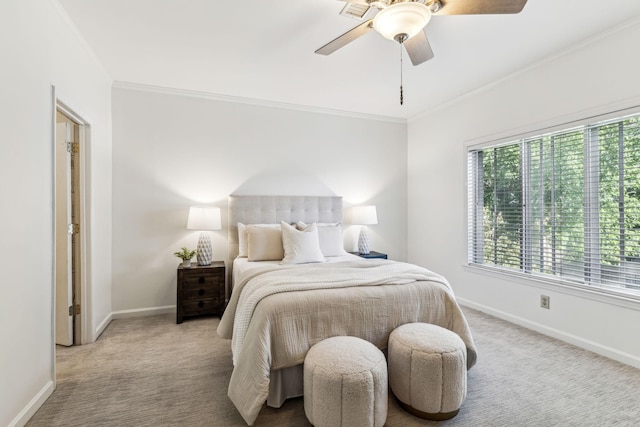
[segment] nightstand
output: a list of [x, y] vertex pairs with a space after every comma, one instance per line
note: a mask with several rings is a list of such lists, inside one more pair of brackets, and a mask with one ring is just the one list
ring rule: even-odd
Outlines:
[[176, 323], [182, 323], [184, 317], [204, 315], [217, 315], [221, 317], [225, 307], [225, 263], [222, 261], [216, 261], [211, 264], [206, 266], [194, 265], [190, 267], [186, 267], [179, 266], [177, 270], [177, 304]]
[[373, 251], [369, 251], [371, 252], [368, 254], [361, 254], [358, 252], [351, 252], [351, 254], [359, 256], [363, 258], [370, 259], [374, 258], [387, 259], [387, 254]]

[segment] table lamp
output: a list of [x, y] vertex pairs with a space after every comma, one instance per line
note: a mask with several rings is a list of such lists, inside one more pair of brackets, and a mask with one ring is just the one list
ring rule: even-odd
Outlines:
[[194, 206], [189, 209], [187, 228], [188, 229], [201, 231], [197, 245], [197, 259], [198, 265], [210, 265], [212, 261], [213, 253], [209, 231], [217, 230], [221, 230], [221, 217], [220, 208], [214, 207], [208, 207]]
[[352, 208], [352, 224], [362, 225], [361, 226], [358, 242], [358, 252], [365, 255], [370, 253], [369, 242], [369, 237], [367, 225], [374, 225], [378, 223], [377, 218], [376, 206], [361, 206]]

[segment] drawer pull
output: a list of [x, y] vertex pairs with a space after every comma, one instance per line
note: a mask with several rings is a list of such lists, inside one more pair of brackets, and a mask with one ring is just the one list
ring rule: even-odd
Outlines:
[[205, 278], [203, 277], [199, 277], [199, 280], [198, 280], [200, 284], [204, 283], [205, 282]]
[[198, 307], [202, 308], [205, 304], [203, 301], [199, 301], [198, 303]]
[[204, 295], [205, 294], [205, 290], [203, 289], [199, 289], [198, 294], [200, 296]]

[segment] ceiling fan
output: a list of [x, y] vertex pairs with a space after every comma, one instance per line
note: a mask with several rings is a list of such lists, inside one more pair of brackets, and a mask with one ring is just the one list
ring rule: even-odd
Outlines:
[[396, 41], [404, 46], [414, 66], [430, 60], [434, 55], [424, 30], [432, 15], [500, 14], [512, 14], [519, 13], [523, 8], [527, 0], [346, 0], [347, 4], [341, 14], [363, 18], [373, 12], [375, 16], [368, 19], [315, 51], [316, 54], [328, 55], [367, 33], [373, 29], [387, 39]]

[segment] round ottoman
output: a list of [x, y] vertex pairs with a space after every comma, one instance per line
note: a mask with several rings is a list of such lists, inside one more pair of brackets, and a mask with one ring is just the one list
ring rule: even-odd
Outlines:
[[403, 408], [414, 415], [431, 420], [444, 420], [456, 416], [466, 396], [467, 383], [466, 350], [465, 344], [457, 334], [439, 326], [423, 323], [412, 323], [399, 326], [390, 334], [388, 347], [389, 375], [389, 383], [393, 393]]
[[355, 426], [380, 427], [384, 425], [387, 416], [388, 396], [387, 366], [384, 354], [371, 343], [357, 337], [337, 336], [320, 341], [310, 349], [305, 357], [303, 378], [305, 414], [310, 422], [317, 427]]

